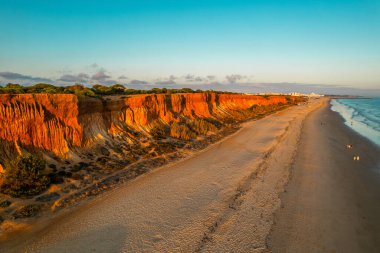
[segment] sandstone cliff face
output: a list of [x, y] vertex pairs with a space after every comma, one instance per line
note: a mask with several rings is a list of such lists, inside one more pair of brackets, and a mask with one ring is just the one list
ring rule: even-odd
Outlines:
[[199, 93], [191, 94], [174, 94], [140, 95], [128, 97], [108, 98], [104, 100], [85, 97], [81, 98], [70, 94], [34, 94], [8, 95], [0, 94], [0, 146], [1, 157], [12, 148], [19, 152], [23, 149], [37, 149], [49, 151], [60, 157], [66, 157], [69, 153], [81, 148], [87, 148], [105, 140], [111, 141], [118, 137], [123, 137], [126, 142], [131, 137], [131, 131], [148, 134], [154, 125], [159, 124], [169, 125], [174, 122], [178, 122], [183, 118], [191, 119], [202, 118], [210, 118], [220, 120], [227, 117], [233, 117], [234, 112], [247, 109], [255, 105], [268, 105], [281, 103], [286, 104], [287, 100], [282, 96], [273, 96], [266, 98], [259, 96], [232, 94]]
[[16, 147], [20, 145], [28, 147], [40, 148], [44, 150], [48, 150], [60, 155], [66, 154], [69, 150], [70, 146], [81, 146], [83, 131], [78, 122], [78, 100], [76, 96], [63, 94], [58, 95], [42, 94], [35, 95], [31, 94], [21, 95], [0, 95], [0, 139], [15, 144]]
[[247, 109], [255, 105], [268, 105], [281, 103], [286, 104], [287, 100], [282, 96], [273, 96], [266, 98], [259, 96], [232, 94], [199, 93], [193, 94], [177, 94], [167, 95], [163, 94], [153, 95], [144, 95], [127, 98], [122, 101], [123, 105], [117, 109], [117, 114], [113, 118], [118, 117], [118, 121], [124, 122], [125, 124], [134, 128], [148, 128], [153, 123], [158, 120], [168, 124], [177, 121], [182, 117], [186, 117], [191, 119], [198, 118], [222, 118], [231, 116], [234, 111]]

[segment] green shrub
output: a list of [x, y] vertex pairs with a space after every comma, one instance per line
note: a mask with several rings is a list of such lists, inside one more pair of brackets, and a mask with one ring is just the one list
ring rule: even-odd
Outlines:
[[196, 133], [191, 130], [186, 124], [174, 122], [171, 126], [170, 131], [170, 136], [176, 138], [180, 139], [187, 140], [193, 139], [197, 137]]
[[164, 94], [187, 93], [196, 93], [213, 92], [221, 94], [225, 93], [226, 94], [232, 92], [225, 92], [209, 90], [205, 91], [199, 90], [195, 90], [195, 91], [190, 88], [181, 88], [177, 89], [161, 88], [153, 88], [149, 90], [144, 90], [128, 88], [121, 84], [116, 84], [109, 86], [99, 84], [95, 84], [92, 88], [88, 88], [81, 84], [76, 84], [69, 86], [56, 86], [51, 84], [39, 83], [35, 84], [31, 86], [21, 86], [23, 85], [9, 83], [4, 87], [0, 87], [0, 94], [17, 94], [32, 93], [65, 94], [75, 94], [79, 96], [86, 96], [99, 98], [100, 97], [110, 95], [124, 95], [147, 94]]
[[4, 87], [0, 87], [0, 94], [20, 94], [25, 93], [24, 89], [23, 89], [24, 87], [18, 84], [9, 83]]
[[31, 86], [25, 87], [24, 90], [28, 93], [48, 93], [52, 94], [63, 93], [64, 88], [60, 87], [57, 87], [53, 85], [49, 84], [42, 83], [38, 83]]
[[92, 91], [99, 95], [119, 95], [124, 94], [125, 90], [125, 88], [123, 85], [119, 84], [115, 84], [111, 86], [106, 86], [98, 84], [94, 85], [93, 84]]
[[191, 127], [193, 131], [194, 131], [199, 134], [204, 135], [208, 134], [209, 133], [214, 133], [218, 131], [218, 128], [212, 123], [204, 119], [195, 119], [192, 123]]
[[41, 210], [42, 209], [42, 205], [35, 204], [31, 204], [22, 207], [14, 212], [12, 215], [14, 219], [24, 218], [33, 217], [37, 215]]
[[64, 89], [64, 93], [69, 93], [74, 94], [78, 96], [82, 96], [97, 97], [97, 96], [94, 91], [89, 88], [88, 88], [81, 84], [76, 84], [74, 85], [65, 87]]
[[12, 202], [8, 201], [10, 200], [3, 200], [5, 201], [1, 201], [0, 204], [0, 208], [5, 208], [11, 205]]
[[3, 182], [0, 188], [1, 192], [12, 196], [13, 197], [27, 197], [39, 194], [45, 190], [46, 190], [50, 183], [48, 176], [41, 174], [45, 168], [45, 161], [38, 156], [28, 155], [26, 156], [20, 156], [14, 161], [8, 164], [4, 173], [2, 176]]
[[163, 124], [157, 123], [150, 131], [150, 133], [154, 139], [162, 139], [166, 138], [168, 134], [168, 130], [166, 126]]
[[128, 95], [141, 94], [144, 92], [142, 90], [130, 89], [128, 88], [124, 90], [124, 94]]

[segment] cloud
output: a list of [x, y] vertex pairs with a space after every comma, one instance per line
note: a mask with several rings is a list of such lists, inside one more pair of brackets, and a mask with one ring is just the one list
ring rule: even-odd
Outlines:
[[84, 73], [80, 73], [77, 75], [79, 78], [83, 78], [88, 79], [89, 77], [90, 76]]
[[103, 81], [111, 77], [106, 74], [105, 75], [105, 71], [101, 70], [97, 72], [91, 77], [92, 80], [99, 81]]
[[0, 72], [0, 77], [3, 77], [4, 79], [11, 80], [23, 80], [39, 82], [52, 82], [53, 80], [46, 78], [38, 77], [34, 77], [29, 75], [25, 75], [17, 73], [11, 72]]
[[169, 80], [174, 81], [178, 79], [176, 76], [172, 75], [170, 75], [169, 78]]
[[211, 81], [215, 80], [216, 76], [212, 75], [209, 75], [205, 77], [210, 81]]
[[148, 84], [148, 82], [139, 80], [132, 80], [129, 84], [135, 85]]
[[231, 75], [227, 75], [226, 78], [229, 83], [235, 83], [239, 81], [240, 80], [245, 78], [246, 77], [238, 74], [233, 74]]
[[162, 85], [166, 85], [175, 84], [177, 83], [173, 80], [165, 80], [161, 81], [156, 81], [155, 84]]
[[217, 81], [215, 81], [210, 83], [209, 84], [209, 85], [220, 86], [227, 86]]
[[193, 80], [194, 76], [195, 75], [190, 74], [186, 74], [188, 75], [184, 76], [185, 80], [189, 81]]
[[87, 82], [90, 76], [84, 73], [80, 73], [76, 75], [66, 74], [61, 76], [57, 81], [70, 82], [78, 82], [80, 83]]
[[158, 78], [154, 80], [154, 84], [161, 85], [167, 85], [176, 84], [176, 83], [175, 79], [176, 80], [179, 78], [173, 75], [171, 75], [167, 78]]
[[94, 63], [88, 66], [95, 71], [107, 72], [107, 70], [103, 67], [96, 63]]
[[127, 79], [129, 78], [123, 75], [120, 76], [117, 78], [121, 80]]
[[74, 72], [73, 71], [69, 69], [66, 68], [62, 70], [58, 70], [57, 73], [62, 74], [66, 74]]
[[205, 81], [205, 79], [199, 76], [195, 76], [191, 74], [186, 74], [188, 75], [184, 76], [185, 80], [189, 82], [201, 82]]
[[119, 83], [115, 80], [110, 80], [112, 79], [108, 80], [102, 81], [102, 84], [107, 85], [113, 85]]

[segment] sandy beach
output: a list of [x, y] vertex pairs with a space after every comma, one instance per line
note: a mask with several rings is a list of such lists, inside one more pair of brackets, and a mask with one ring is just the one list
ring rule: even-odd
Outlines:
[[[365, 138], [358, 135], [344, 124], [339, 114], [330, 110], [328, 105], [314, 112], [306, 119], [302, 133], [298, 152], [291, 170], [291, 178], [285, 192], [282, 196], [282, 208], [276, 213], [275, 224], [268, 243], [273, 252], [380, 252], [380, 246], [380, 156], [380, 149]], [[352, 160], [355, 155], [360, 156], [360, 161]], [[346, 144], [353, 144], [353, 149], [347, 149]]]
[[[268, 248], [274, 252], [374, 252], [379, 249], [380, 207], [378, 200], [380, 195], [379, 178], [375, 170], [379, 167], [378, 149], [343, 125], [341, 118], [329, 110], [327, 99], [318, 99], [303, 105], [292, 107], [259, 120], [246, 123], [238, 132], [188, 159], [156, 170], [99, 197], [49, 222], [41, 230], [32, 229], [0, 243], [1, 252], [267, 252]], [[360, 163], [352, 160], [353, 154], [361, 156]], [[346, 143], [354, 144], [352, 150], [346, 150]]]
[[0, 1], [0, 30], [3, 35], [0, 45], [0, 253], [278, 253], [380, 253], [380, 0], [328, 1], [183, 0], [63, 1]]

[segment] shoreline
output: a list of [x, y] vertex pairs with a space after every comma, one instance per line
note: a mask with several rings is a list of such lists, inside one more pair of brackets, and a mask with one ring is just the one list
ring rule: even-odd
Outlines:
[[[327, 106], [314, 112], [305, 120], [305, 125], [302, 131], [299, 150], [292, 166], [290, 179], [284, 191], [281, 195], [281, 207], [275, 214], [275, 222], [266, 243], [272, 252], [375, 252], [380, 250], [380, 205], [378, 201], [380, 194], [380, 148], [375, 144], [346, 125], [342, 116], [337, 112], [331, 110], [331, 103]], [[360, 155], [360, 161], [352, 160], [355, 155]], [[347, 144], [353, 145], [353, 149], [346, 149]]]
[[[380, 143], [379, 132], [377, 131], [372, 127], [367, 124], [369, 123], [362, 122], [359, 118], [359, 120], [352, 116], [350, 112], [348, 111], [354, 110], [353, 115], [359, 109], [354, 106], [345, 104], [344, 102], [338, 100], [342, 100], [340, 99], [334, 99], [331, 103], [331, 110], [339, 113], [339, 115], [343, 118], [344, 124], [357, 133], [376, 145], [378, 147], [380, 147]], [[373, 99], [377, 99], [375, 98], [370, 98]]]

